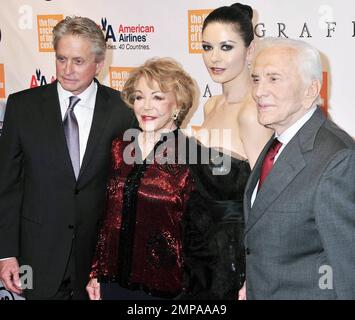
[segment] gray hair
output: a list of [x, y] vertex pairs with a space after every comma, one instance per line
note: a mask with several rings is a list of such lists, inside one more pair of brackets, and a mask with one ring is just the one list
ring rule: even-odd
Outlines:
[[[258, 53], [264, 49], [269, 48], [290, 48], [294, 49], [297, 53], [296, 57], [297, 61], [296, 65], [305, 84], [307, 86], [311, 84], [313, 80], [318, 80], [322, 84], [323, 77], [322, 72], [322, 65], [319, 52], [316, 48], [305, 42], [300, 40], [296, 40], [287, 38], [280, 38], [268, 37], [258, 42]], [[322, 100], [320, 96], [318, 96], [314, 104], [320, 105], [322, 104]]]
[[53, 29], [53, 45], [55, 50], [57, 49], [58, 43], [61, 38], [66, 35], [74, 35], [82, 37], [87, 39], [91, 42], [92, 46], [92, 50], [95, 55], [97, 63], [101, 61], [105, 58], [106, 48], [106, 42], [103, 33], [100, 28], [95, 22], [88, 18], [84, 17], [79, 17], [76, 16], [72, 17], [67, 17], [58, 23]]

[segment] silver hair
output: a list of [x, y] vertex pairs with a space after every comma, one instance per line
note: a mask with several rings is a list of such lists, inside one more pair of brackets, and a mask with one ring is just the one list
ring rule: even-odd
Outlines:
[[57, 49], [58, 43], [61, 38], [66, 35], [74, 35], [88, 39], [92, 45], [92, 51], [96, 58], [96, 62], [104, 61], [106, 50], [106, 42], [102, 31], [96, 23], [90, 19], [85, 17], [79, 17], [76, 16], [72, 17], [67, 17], [58, 23], [53, 29], [53, 45], [55, 50]]
[[[294, 49], [297, 53], [296, 57], [297, 61], [296, 65], [305, 84], [307, 86], [311, 84], [313, 80], [318, 80], [322, 85], [323, 78], [322, 69], [322, 65], [319, 51], [314, 47], [307, 43], [303, 41], [286, 38], [280, 38], [268, 37], [261, 40], [258, 44], [258, 53], [264, 49], [272, 47], [290, 48]], [[320, 94], [315, 101], [314, 104], [318, 105], [322, 105], [322, 100]]]

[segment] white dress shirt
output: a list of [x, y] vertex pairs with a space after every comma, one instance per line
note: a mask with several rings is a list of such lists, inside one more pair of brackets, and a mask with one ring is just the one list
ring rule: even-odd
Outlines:
[[[79, 128], [79, 137], [80, 159], [80, 164], [81, 166], [85, 152], [90, 131], [93, 117], [96, 98], [97, 88], [97, 83], [93, 80], [88, 88], [77, 96], [81, 99], [75, 106], [74, 111], [78, 124]], [[69, 105], [69, 97], [74, 95], [71, 92], [64, 90], [58, 81], [57, 86], [60, 105], [61, 110], [62, 120], [63, 120], [66, 112]]]
[[[274, 159], [274, 164], [286, 146], [290, 141], [310, 118], [316, 110], [317, 108], [318, 107], [314, 106], [310, 108], [310, 109], [307, 113], [281, 134], [279, 136], [275, 131], [275, 137], [273, 138], [277, 138], [282, 144], [282, 145], [279, 150]], [[258, 181], [252, 195], [251, 200], [251, 205], [252, 207], [256, 198], [258, 189], [259, 181]]]

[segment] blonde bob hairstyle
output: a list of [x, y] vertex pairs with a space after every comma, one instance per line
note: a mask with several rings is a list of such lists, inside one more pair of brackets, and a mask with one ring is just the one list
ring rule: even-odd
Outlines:
[[172, 92], [176, 98], [177, 108], [179, 111], [175, 124], [179, 127], [195, 100], [196, 94], [196, 90], [194, 81], [187, 72], [185, 72], [181, 65], [171, 58], [153, 58], [148, 60], [142, 65], [132, 71], [121, 93], [122, 98], [129, 106], [133, 107], [135, 96], [136, 86], [139, 80], [144, 77], [148, 84], [155, 80], [162, 92]]

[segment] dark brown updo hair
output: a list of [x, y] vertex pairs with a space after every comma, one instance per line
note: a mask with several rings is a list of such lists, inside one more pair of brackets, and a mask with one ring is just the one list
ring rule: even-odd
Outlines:
[[254, 34], [252, 21], [253, 15], [253, 9], [249, 5], [245, 5], [240, 3], [235, 3], [230, 6], [223, 6], [218, 8], [214, 10], [208, 15], [204, 21], [202, 31], [203, 32], [209, 23], [215, 22], [233, 25], [236, 32], [240, 34], [244, 42], [245, 47], [248, 47], [254, 38]]

